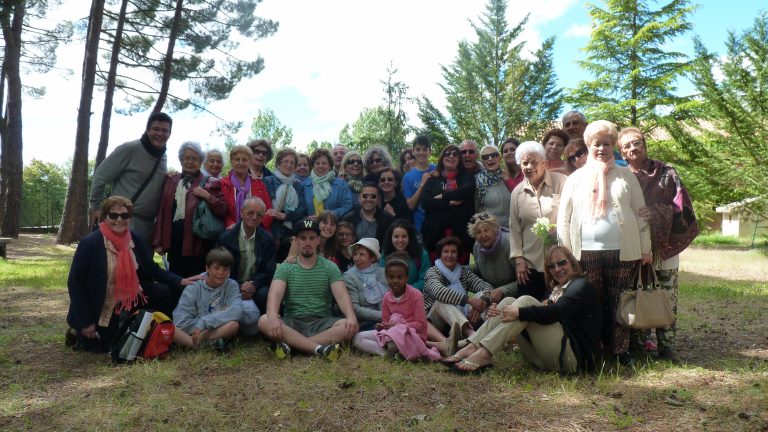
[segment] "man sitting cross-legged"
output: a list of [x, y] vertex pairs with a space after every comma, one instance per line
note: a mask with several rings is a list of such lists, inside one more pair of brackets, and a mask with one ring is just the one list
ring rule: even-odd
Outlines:
[[[300, 253], [295, 263], [285, 263], [278, 265], [271, 284], [268, 296], [266, 314], [259, 319], [259, 329], [262, 334], [277, 343], [276, 353], [279, 359], [289, 356], [292, 349], [309, 354], [321, 355], [332, 361], [336, 360], [341, 352], [338, 342], [351, 340], [358, 330], [358, 325], [349, 295], [338, 267], [330, 261], [317, 255], [317, 249], [320, 239], [319, 224], [315, 221], [304, 219], [293, 227]], [[332, 316], [332, 295], [339, 306], [345, 318], [336, 318]], [[281, 320], [279, 313], [281, 303], [284, 308], [284, 314]]]

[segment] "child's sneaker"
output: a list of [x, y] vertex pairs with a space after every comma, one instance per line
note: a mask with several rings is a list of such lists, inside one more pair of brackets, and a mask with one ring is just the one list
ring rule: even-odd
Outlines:
[[338, 360], [340, 356], [341, 352], [341, 348], [340, 348], [339, 344], [329, 344], [327, 345], [321, 345], [318, 349], [318, 354], [324, 356], [328, 361], [334, 362]]
[[656, 352], [658, 348], [656, 343], [655, 343], [651, 340], [645, 340], [644, 345], [644, 347], [645, 351], [650, 352]]
[[288, 345], [284, 342], [277, 342], [276, 345], [275, 350], [275, 354], [278, 359], [281, 360], [288, 358], [291, 356], [291, 349], [289, 345]]
[[222, 353], [226, 352], [227, 346], [226, 342], [225, 340], [221, 338], [216, 338], [218, 339], [214, 339], [209, 342], [211, 348], [213, 348], [216, 352], [221, 353]]

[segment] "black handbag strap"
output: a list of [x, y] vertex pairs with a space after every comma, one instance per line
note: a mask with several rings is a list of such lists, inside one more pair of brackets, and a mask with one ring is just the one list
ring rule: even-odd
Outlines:
[[135, 204], [137, 199], [138, 199], [148, 185], [152, 178], [159, 165], [162, 156], [157, 158], [152, 170], [148, 176], [140, 187], [131, 198], [131, 202]]

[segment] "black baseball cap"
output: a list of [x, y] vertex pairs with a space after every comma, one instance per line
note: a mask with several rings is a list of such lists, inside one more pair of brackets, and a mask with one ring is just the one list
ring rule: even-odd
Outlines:
[[300, 232], [308, 230], [314, 231], [316, 234], [320, 235], [320, 231], [319, 224], [317, 221], [309, 219], [303, 219], [298, 222], [293, 224], [293, 231], [294, 235], [298, 235]]

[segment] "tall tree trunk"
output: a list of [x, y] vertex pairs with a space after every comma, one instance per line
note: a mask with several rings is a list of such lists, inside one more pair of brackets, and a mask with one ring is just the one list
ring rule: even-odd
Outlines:
[[[4, 236], [18, 238], [22, 192], [23, 170], [22, 107], [22, 86], [20, 74], [21, 44], [21, 36], [26, 4], [24, 1], [4, 0], [2, 8], [2, 32], [5, 45], [3, 70], [6, 74], [7, 84], [6, 115], [3, 120], [2, 147], [2, 159], [0, 170], [2, 177], [2, 188], [5, 198], [1, 231]], [[13, 11], [12, 21], [10, 15]]]
[[181, 25], [184, 0], [177, 0], [167, 48], [163, 66], [163, 73], [161, 87], [153, 112], [161, 112], [166, 101], [171, 79], [173, 56], [175, 45]]
[[75, 148], [71, 175], [66, 197], [60, 226], [57, 237], [57, 244], [69, 244], [78, 241], [88, 233], [88, 222], [89, 218], [88, 209], [88, 153], [91, 109], [98, 56], [98, 52], [105, 0], [93, 0], [89, 20], [83, 67], [80, 104], [78, 110]]
[[95, 164], [96, 168], [105, 159], [109, 141], [109, 135], [114, 93], [116, 85], [116, 76], [119, 60], [119, 56], [121, 48], [123, 31], [128, 4], [128, 0], [122, 0], [121, 8], [119, 14], [116, 29], [112, 46], [110, 65], [106, 82], [104, 107], [102, 117], [100, 135]]

